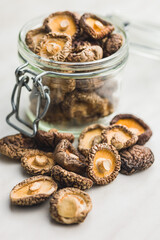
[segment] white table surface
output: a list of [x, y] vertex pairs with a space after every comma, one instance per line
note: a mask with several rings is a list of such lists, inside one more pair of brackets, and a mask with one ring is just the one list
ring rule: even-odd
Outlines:
[[[151, 127], [153, 131], [153, 136], [147, 144], [153, 151], [155, 156], [155, 162], [151, 168], [143, 172], [131, 176], [119, 175], [115, 181], [107, 186], [93, 188], [87, 191], [91, 196], [93, 203], [93, 208], [86, 219], [84, 223], [72, 226], [65, 226], [57, 224], [49, 218], [49, 201], [39, 206], [28, 208], [11, 207], [9, 200], [9, 194], [14, 185], [28, 177], [22, 170], [20, 164], [3, 156], [0, 156], [0, 236], [0, 240], [56, 239], [60, 240], [79, 239], [124, 240], [160, 240], [160, 180], [160, 146], [160, 62], [131, 54], [125, 71], [121, 99], [120, 111], [134, 113], [143, 118]], [[0, 80], [1, 84], [0, 103], [0, 137], [14, 133], [16, 132], [6, 124], [5, 117], [11, 109], [10, 102], [10, 97], [14, 82], [14, 70], [18, 65], [16, 44], [17, 46], [17, 34], [22, 25], [31, 18], [53, 11], [71, 9], [77, 11], [95, 12], [103, 14], [117, 10], [123, 15], [134, 17], [135, 19], [148, 20], [160, 24], [160, 0], [154, 0], [150, 1], [142, 0], [136, 0], [132, 1], [126, 0], [114, 0], [110, 1], [100, 0], [99, 1], [93, 0], [88, 1], [84, 0], [79, 1], [61, 0], [26, 0], [0, 0], [0, 69], [1, 73]]]

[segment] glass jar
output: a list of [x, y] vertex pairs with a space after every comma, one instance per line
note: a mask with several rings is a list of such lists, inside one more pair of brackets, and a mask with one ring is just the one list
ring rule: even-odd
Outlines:
[[[41, 26], [44, 16], [30, 21], [22, 28], [19, 34], [18, 45], [18, 54], [21, 63], [28, 62], [27, 68], [33, 71], [37, 75], [42, 73], [42, 84], [49, 87], [50, 91], [50, 105], [46, 114], [39, 124], [39, 129], [48, 130], [52, 127], [64, 132], [72, 132], [76, 137], [85, 126], [96, 122], [106, 124], [109, 120], [112, 114], [117, 110], [120, 94], [120, 89], [122, 78], [122, 72], [126, 64], [128, 56], [128, 43], [125, 31], [122, 27], [117, 25], [115, 26], [116, 32], [120, 33], [123, 37], [123, 45], [116, 53], [106, 58], [91, 62], [74, 63], [66, 62], [58, 62], [43, 58], [33, 53], [27, 46], [25, 42], [25, 38], [26, 34], [29, 30], [37, 28]], [[30, 98], [30, 104], [26, 111], [28, 117], [32, 122], [35, 118], [37, 101], [36, 94], [36, 89], [33, 88]], [[44, 104], [42, 100], [41, 105], [41, 112]]]

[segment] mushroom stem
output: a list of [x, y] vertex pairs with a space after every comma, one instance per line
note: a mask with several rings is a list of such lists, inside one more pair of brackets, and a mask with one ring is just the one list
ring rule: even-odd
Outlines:
[[101, 28], [102, 30], [104, 26], [103, 25], [100, 21], [96, 20], [94, 23], [94, 24], [97, 28], [101, 30]]
[[60, 27], [61, 31], [65, 31], [68, 27], [69, 26], [69, 22], [66, 20], [62, 20], [60, 24]]
[[100, 158], [101, 159], [97, 159], [99, 160], [97, 164], [97, 166], [100, 172], [104, 173], [105, 172], [110, 170], [111, 166], [111, 160], [110, 159]]
[[48, 160], [46, 156], [36, 156], [35, 159], [35, 163], [39, 166], [45, 166], [48, 162]]
[[32, 192], [35, 192], [33, 191], [39, 190], [39, 189], [41, 185], [41, 183], [39, 182], [35, 182], [33, 183], [29, 186], [29, 190]]

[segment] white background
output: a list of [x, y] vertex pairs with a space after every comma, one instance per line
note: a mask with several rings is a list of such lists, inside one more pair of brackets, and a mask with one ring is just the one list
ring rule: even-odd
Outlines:
[[[61, 240], [75, 239], [126, 240], [160, 240], [160, 167], [159, 163], [160, 159], [160, 106], [160, 62], [131, 54], [126, 69], [124, 76], [121, 99], [120, 111], [134, 113], [146, 120], [153, 130], [153, 136], [147, 144], [153, 151], [155, 156], [155, 162], [151, 168], [143, 172], [130, 176], [119, 175], [115, 181], [107, 186], [99, 187], [95, 187], [88, 191], [93, 201], [93, 209], [89, 214], [84, 223], [72, 226], [65, 226], [57, 224], [49, 218], [49, 201], [37, 207], [25, 208], [20, 208], [11, 206], [9, 200], [9, 193], [13, 186], [27, 177], [22, 170], [19, 163], [4, 157], [0, 155], [0, 216], [1, 220], [0, 229], [0, 240], [56, 239]], [[68, 10], [92, 12], [96, 12], [102, 14], [111, 13], [116, 10], [122, 15], [132, 18], [150, 21], [160, 25], [160, 0], [113, 0], [109, 1], [101, 0], [78, 0], [80, 1], [60, 0], [0, 0], [0, 80], [1, 84], [0, 91], [0, 137], [16, 132], [5, 123], [5, 117], [11, 109], [10, 104], [10, 97], [12, 88], [15, 81], [14, 76], [14, 70], [18, 66], [17, 53], [17, 38], [18, 32], [24, 23], [35, 16], [53, 12], [57, 10]]]

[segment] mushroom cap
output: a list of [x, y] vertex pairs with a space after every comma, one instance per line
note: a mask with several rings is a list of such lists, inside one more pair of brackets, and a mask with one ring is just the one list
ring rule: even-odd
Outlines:
[[[152, 135], [152, 131], [148, 125], [141, 119], [135, 116], [136, 115], [128, 114], [118, 114], [112, 119], [110, 123], [111, 125], [116, 124], [117, 124], [119, 121], [121, 125], [124, 125], [128, 127], [129, 128], [131, 127], [133, 131], [133, 128], [138, 129], [136, 128], [140, 129], [139, 131], [137, 144], [139, 145], [143, 145], [149, 140]], [[126, 120], [128, 121], [125, 121]]]
[[117, 151], [113, 146], [106, 144], [108, 143], [104, 143], [102, 144], [98, 144], [92, 147], [90, 150], [88, 158], [89, 163], [87, 169], [87, 173], [89, 177], [90, 178], [98, 185], [105, 185], [113, 181], [117, 176], [120, 170], [121, 163], [120, 158], [120, 156]]
[[[62, 11], [64, 12], [56, 12], [49, 15], [44, 21], [43, 25], [47, 32], [65, 33], [66, 34], [70, 35], [72, 38], [73, 39], [78, 36], [80, 31], [79, 24], [79, 17], [75, 13], [67, 11]], [[66, 25], [66, 21], [69, 24], [67, 25]], [[68, 27], [65, 28], [64, 24], [65, 25]], [[65, 24], [64, 23], [65, 20]]]
[[52, 169], [52, 176], [54, 180], [59, 182], [63, 187], [73, 187], [78, 188], [82, 190], [85, 190], [91, 188], [93, 184], [93, 181], [90, 179], [77, 174], [73, 172], [68, 171], [57, 165], [55, 165]]
[[51, 177], [40, 175], [26, 179], [15, 186], [12, 190], [10, 194], [10, 197], [11, 203], [16, 205], [23, 206], [29, 206], [33, 205], [38, 204], [44, 201], [48, 198], [57, 190], [57, 185]]
[[71, 44], [72, 44], [70, 36], [66, 34], [54, 33], [48, 33], [43, 37], [37, 46], [35, 52], [42, 57], [50, 59], [55, 61], [59, 61], [61, 62], [65, 61], [71, 50]]
[[86, 166], [85, 157], [79, 153], [67, 139], [63, 139], [57, 146], [54, 153], [54, 157], [56, 162], [57, 163], [61, 166], [67, 170], [77, 173], [82, 174], [84, 174], [86, 170]]
[[5, 138], [0, 139], [0, 153], [4, 155], [13, 159], [20, 160], [21, 158], [26, 152], [31, 150], [32, 149], [37, 149], [38, 147], [36, 143], [34, 138], [30, 138], [19, 133], [19, 134], [12, 135], [4, 137]]
[[110, 23], [93, 14], [89, 13], [84, 13], [86, 14], [83, 14], [80, 20], [80, 25], [89, 36], [95, 39], [100, 39], [104, 38], [104, 37], [109, 35], [114, 30], [114, 26]]
[[103, 131], [106, 127], [105, 125], [99, 124], [93, 124], [91, 125], [90, 125], [83, 130], [80, 135], [78, 141], [78, 149], [83, 155], [88, 156], [89, 151], [90, 149], [93, 145], [93, 143], [96, 137], [101, 137], [102, 129]]
[[121, 173], [126, 175], [130, 175], [139, 171], [140, 171], [144, 170], [148, 168], [153, 164], [154, 160], [154, 156], [151, 150], [147, 147], [142, 146], [138, 145], [135, 145], [127, 149], [120, 151], [121, 161]]
[[75, 188], [65, 188], [58, 191], [58, 192], [54, 194], [50, 202], [50, 211], [51, 217], [57, 221], [58, 222], [64, 224], [71, 224], [80, 223], [84, 221], [87, 215], [92, 208], [92, 204], [90, 196], [85, 192], [79, 189]]
[[102, 132], [102, 142], [104, 142], [112, 145], [118, 150], [127, 148], [135, 144], [138, 140], [138, 138], [136, 134], [135, 134], [131, 131], [125, 126], [118, 124], [120, 125], [116, 124], [118, 125], [111, 125], [105, 128]]
[[21, 159], [21, 166], [25, 169], [27, 173], [34, 175], [44, 174], [49, 175], [51, 172], [52, 167], [55, 165], [54, 157], [52, 152], [45, 152], [38, 150], [29, 150]]

